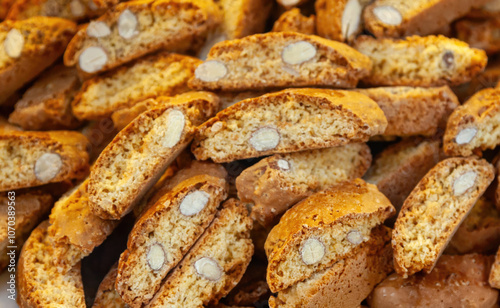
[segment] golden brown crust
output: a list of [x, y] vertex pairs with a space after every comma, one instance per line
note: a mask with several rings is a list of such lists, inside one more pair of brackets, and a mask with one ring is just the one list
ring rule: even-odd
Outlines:
[[118, 293], [115, 289], [115, 283], [117, 275], [117, 263], [115, 263], [106, 275], [100, 284], [98, 289], [92, 308], [127, 308], [127, 304], [123, 301]]
[[363, 9], [366, 4], [359, 0], [319, 0], [315, 2], [316, 13], [317, 15], [316, 22], [317, 34], [325, 38], [343, 42], [347, 41], [352, 42], [361, 31], [363, 30], [361, 17]]
[[455, 29], [457, 38], [468, 43], [472, 47], [485, 50], [487, 54], [491, 55], [494, 54], [500, 50], [500, 37], [497, 35], [500, 27], [500, 21], [496, 18], [492, 18], [490, 19], [482, 20], [478, 21], [474, 20], [464, 20], [458, 21], [455, 25]]
[[5, 18], [10, 8], [16, 1], [17, 0], [4, 0], [0, 2], [0, 20], [6, 19]]
[[496, 254], [494, 261], [491, 267], [491, 270], [488, 281], [491, 287], [498, 289], [500, 288], [500, 247]]
[[316, 16], [312, 15], [308, 17], [302, 15], [300, 9], [296, 8], [292, 9], [284, 12], [274, 23], [272, 31], [275, 32], [295, 32], [302, 33], [307, 35], [311, 35], [316, 34]]
[[74, 21], [82, 21], [92, 17], [98, 16], [104, 13], [106, 9], [119, 2], [116, 0], [105, 0], [101, 1], [99, 6], [92, 0], [21, 0], [17, 0], [11, 7], [5, 19], [16, 20], [21, 20], [37, 16], [49, 16], [62, 18]]
[[269, 14], [273, 6], [273, 3], [267, 0], [218, 0], [217, 2], [224, 16], [222, 23], [219, 27], [222, 28], [223, 36], [227, 39], [235, 39], [258, 33], [264, 32]]
[[494, 88], [500, 80], [500, 60], [490, 57], [488, 60], [488, 64], [485, 70], [477, 75], [471, 79], [471, 81], [452, 88], [452, 89], [458, 98], [461, 103], [465, 102], [470, 98], [477, 92], [485, 88]]

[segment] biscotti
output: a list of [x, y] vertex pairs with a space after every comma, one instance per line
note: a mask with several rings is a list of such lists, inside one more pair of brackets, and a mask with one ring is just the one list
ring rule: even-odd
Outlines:
[[312, 15], [308, 17], [302, 15], [300, 9], [296, 8], [292, 9], [284, 12], [274, 23], [272, 31], [275, 32], [296, 32], [305, 34], [310, 35], [316, 34], [316, 16]]
[[214, 218], [219, 205], [227, 196], [227, 185], [224, 179], [212, 177], [205, 175], [199, 175], [183, 181], [172, 190], [163, 196], [142, 214], [134, 226], [129, 236], [127, 248], [120, 258], [116, 283], [116, 289], [120, 294], [123, 300], [132, 307], [139, 307], [148, 304], [160, 287], [162, 281], [167, 275], [181, 260], [202, 234]]
[[430, 170], [418, 184], [405, 201], [396, 221], [393, 233], [392, 245], [394, 252], [395, 270], [401, 276], [406, 277], [422, 270], [426, 273], [430, 273], [455, 231], [476, 202], [494, 178], [494, 168], [488, 162], [472, 157], [467, 158], [449, 158], [442, 161]]
[[90, 122], [80, 130], [83, 135], [86, 136], [89, 141], [90, 145], [89, 150], [89, 160], [92, 164], [96, 160], [102, 151], [113, 139], [118, 132], [115, 128], [112, 120], [108, 118]]
[[89, 195], [89, 204], [95, 214], [104, 219], [119, 219], [131, 211], [144, 194], [158, 179], [166, 168], [191, 141], [198, 125], [211, 116], [219, 108], [217, 100], [212, 105], [200, 106], [195, 101], [176, 105], [160, 105], [143, 113], [125, 128], [117, 134], [113, 140], [103, 151], [92, 167], [88, 189]]
[[85, 299], [79, 263], [68, 271], [64, 273], [59, 272], [57, 267], [53, 263], [53, 247], [47, 232], [47, 228], [49, 224], [46, 220], [38, 226], [31, 234], [23, 247], [18, 263], [17, 273], [18, 291], [17, 301], [20, 307], [25, 308], [48, 307], [52, 306], [56, 303], [63, 307], [86, 308]]
[[236, 183], [239, 199], [245, 202], [250, 202], [254, 204], [251, 213], [252, 218], [268, 228], [277, 223], [277, 219], [290, 207], [313, 193], [343, 181], [362, 177], [371, 163], [371, 155], [369, 147], [361, 142], [343, 146], [316, 150], [295, 152], [296, 153], [274, 155], [263, 159], [256, 164], [244, 170], [236, 179]]
[[457, 156], [469, 156], [475, 153], [494, 148], [500, 143], [500, 127], [497, 125], [500, 120], [500, 89], [492, 89], [488, 88], [480, 91], [475, 94], [466, 102], [461, 106], [455, 109], [453, 113], [449, 117], [444, 138], [443, 148], [446, 154]]
[[288, 9], [304, 4], [310, 1], [311, 0], [277, 0], [278, 3], [285, 8]]
[[11, 7], [7, 15], [6, 19], [19, 20], [25, 19], [36, 16], [52, 16], [76, 21], [80, 21], [103, 14], [105, 10], [117, 4], [120, 0], [104, 0], [100, 1], [88, 0], [17, 0]]
[[4, 0], [0, 2], [0, 21], [4, 19], [7, 15], [10, 8], [16, 1], [17, 0]]
[[216, 2], [220, 7], [224, 17], [220, 26], [222, 33], [223, 39], [236, 39], [257, 33], [265, 32], [266, 21], [272, 8], [272, 2], [265, 0], [220, 0]]
[[366, 29], [377, 37], [403, 37], [413, 35], [425, 35], [434, 34], [442, 28], [448, 25], [454, 20], [467, 14], [473, 8], [487, 3], [490, 0], [461, 0], [457, 1], [449, 0], [414, 0], [410, 1], [400, 0], [377, 0], [365, 8], [363, 16]]
[[490, 285], [494, 288], [500, 288], [500, 249], [499, 249], [496, 254], [494, 262], [491, 267], [491, 271], [489, 275], [488, 281]]
[[398, 40], [387, 38], [376, 39], [366, 36], [361, 36], [356, 41], [354, 47], [373, 61], [373, 67], [370, 76], [363, 78], [363, 82], [370, 85], [385, 86], [420, 86], [424, 87], [460, 84], [468, 81], [484, 69], [488, 60], [484, 51], [472, 48], [462, 41], [442, 36], [429, 36], [425, 37], [413, 36]]
[[451, 256], [443, 255], [438, 262], [434, 270], [430, 274], [414, 276], [405, 279], [394, 273], [388, 277], [378, 285], [368, 299], [370, 307], [375, 308], [398, 307], [398, 308], [409, 307], [479, 307], [483, 308], [494, 307], [498, 300], [498, 290], [491, 289], [487, 280], [493, 257], [474, 254], [460, 256]]
[[375, 227], [381, 224], [395, 212], [390, 202], [374, 185], [366, 183], [360, 179], [343, 182], [311, 196], [297, 204], [285, 213], [278, 224], [272, 229], [267, 238], [265, 248], [268, 260], [267, 282], [272, 292], [278, 292], [310, 277], [315, 273], [331, 266], [339, 260], [352, 255], [358, 245], [369, 240], [371, 231]]
[[115, 285], [117, 274], [117, 264], [113, 265], [102, 281], [99, 285], [92, 308], [128, 308], [127, 304], [123, 301], [119, 293], [115, 290]]
[[161, 288], [147, 307], [202, 307], [217, 303], [224, 296], [238, 283], [250, 262], [253, 251], [253, 244], [249, 237], [252, 224], [245, 207], [235, 199], [230, 199], [224, 203], [213, 222], [181, 262], [166, 279]]
[[326, 86], [340, 88], [351, 88], [356, 86], [358, 80], [368, 75], [371, 69], [371, 60], [347, 45], [315, 36], [291, 32], [269, 32], [264, 34], [257, 34], [240, 39], [221, 42], [212, 47], [205, 62], [196, 69], [194, 78], [190, 80], [189, 84], [192, 88], [200, 90], [218, 90], [227, 91], [258, 90], [266, 88], [315, 86]]
[[68, 46], [64, 56], [64, 63], [68, 66], [77, 66], [78, 70], [87, 75], [105, 71], [157, 50], [162, 49], [170, 51], [185, 51], [190, 48], [191, 42], [206, 36], [207, 32], [220, 22], [220, 12], [216, 4], [211, 1], [195, 0], [138, 0], [119, 4], [91, 23], [79, 30]]
[[358, 307], [361, 303], [370, 293], [374, 287], [392, 271], [392, 250], [390, 244], [390, 230], [380, 225], [372, 232], [368, 241], [359, 245], [352, 256], [339, 261], [328, 268], [314, 274], [306, 280], [298, 283], [285, 290], [279, 292], [277, 296], [269, 299], [270, 308], [307, 308], [330, 307], [333, 302], [336, 308], [347, 308]]
[[500, 21], [496, 18], [490, 18], [492, 19], [480, 20], [464, 20], [458, 21], [455, 25], [455, 30], [457, 34], [457, 38], [467, 43], [472, 47], [482, 49], [488, 54], [492, 55], [500, 51], [500, 38], [498, 34], [500, 30]]
[[92, 120], [110, 117], [114, 111], [133, 106], [137, 103], [149, 98], [154, 98], [162, 96], [171, 96], [188, 91], [187, 82], [194, 74], [195, 67], [202, 61], [191, 57], [164, 52], [145, 57], [134, 62], [102, 75], [90, 79], [84, 82], [81, 90], [72, 102], [73, 113], [80, 119]]
[[461, 103], [465, 102], [470, 98], [477, 92], [483, 89], [488, 88], [494, 88], [500, 80], [500, 59], [490, 58], [488, 60], [488, 64], [483, 72], [480, 73], [470, 80], [471, 81], [452, 88], [452, 89], [458, 98]]
[[20, 126], [26, 130], [44, 130], [73, 129], [78, 127], [82, 123], [72, 114], [71, 102], [81, 85], [75, 69], [67, 68], [61, 65], [56, 65], [35, 81], [35, 82], [24, 94], [21, 100], [16, 103], [15, 110], [9, 115], [9, 122]]
[[352, 42], [362, 30], [362, 20], [361, 16], [365, 5], [359, 0], [319, 0], [315, 2], [317, 18], [316, 16], [316, 24], [318, 35], [330, 39], [344, 42], [345, 41]]
[[320, 89], [290, 89], [279, 92], [271, 93], [255, 98], [242, 101], [223, 110], [200, 127], [196, 135], [192, 148], [193, 154], [200, 160], [211, 159], [216, 162], [224, 162], [278, 153], [282, 153], [344, 145], [348, 143], [365, 142], [371, 136], [383, 133], [387, 124], [385, 116], [376, 103], [364, 95], [354, 92]]
[[362, 89], [354, 90], [365, 95], [366, 95], [375, 101], [383, 111], [387, 119], [388, 124], [383, 136], [398, 136], [402, 137], [418, 135], [427, 136], [434, 136], [440, 128], [444, 130], [448, 118], [452, 111], [460, 104], [457, 98], [448, 86], [432, 88], [410, 87], [385, 87]]
[[86, 176], [89, 168], [88, 161], [89, 159], [87, 151], [88, 141], [85, 136], [77, 132], [67, 131], [35, 132], [12, 131], [6, 133], [0, 134], [0, 168], [1, 172], [0, 191], [5, 191], [22, 188], [38, 186], [49, 183], [61, 182], [67, 180], [80, 179]]
[[35, 77], [62, 55], [69, 41], [76, 31], [76, 24], [70, 21], [58, 18], [46, 17], [34, 17], [29, 19], [20, 21], [13, 21], [7, 20], [0, 23], [0, 66], [0, 105], [20, 88]]

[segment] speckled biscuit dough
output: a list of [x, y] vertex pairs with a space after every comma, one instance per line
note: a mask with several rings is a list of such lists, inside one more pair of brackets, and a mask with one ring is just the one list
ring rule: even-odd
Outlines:
[[344, 42], [345, 41], [352, 42], [363, 29], [362, 14], [366, 1], [358, 0], [319, 0], [315, 2], [317, 18], [316, 16], [316, 24], [318, 35], [330, 39]]
[[275, 32], [296, 32], [305, 34], [310, 35], [316, 34], [316, 16], [312, 15], [308, 17], [302, 15], [300, 9], [296, 8], [292, 9], [284, 12], [274, 23], [272, 31]]

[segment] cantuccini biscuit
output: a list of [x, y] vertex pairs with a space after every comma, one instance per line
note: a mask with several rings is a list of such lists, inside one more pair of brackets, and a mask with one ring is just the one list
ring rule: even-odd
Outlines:
[[500, 289], [500, 247], [496, 254], [495, 259], [492, 265], [491, 266], [491, 270], [488, 279], [488, 281], [491, 287], [498, 289]]
[[33, 85], [26, 91], [21, 99], [15, 104], [15, 110], [9, 115], [9, 122], [20, 126], [26, 130], [44, 130], [73, 129], [81, 125], [80, 121], [74, 117], [71, 108], [71, 102], [81, 85], [75, 69], [67, 68], [61, 65], [56, 65], [37, 79]]
[[115, 283], [117, 275], [118, 270], [117, 269], [118, 263], [115, 263], [109, 271], [99, 285], [92, 308], [127, 308], [128, 306], [122, 299], [120, 295], [115, 288]]
[[[373, 165], [368, 170], [364, 178], [368, 182], [376, 185], [379, 190], [389, 199], [396, 209], [398, 213], [405, 200], [413, 189], [427, 172], [439, 162], [440, 158], [440, 141], [420, 138], [413, 138], [404, 140], [386, 148], [375, 157]], [[395, 217], [390, 221], [395, 222]]]
[[[158, 97], [154, 99], [148, 99], [137, 103], [132, 106], [127, 107], [114, 111], [111, 118], [116, 129], [121, 130], [142, 113], [159, 105], [169, 105], [174, 106], [174, 105], [190, 103], [198, 105], [201, 109], [205, 106], [215, 106], [219, 100], [217, 95], [209, 92], [199, 91], [193, 91], [184, 93], [171, 97]], [[214, 108], [213, 113], [217, 112], [219, 109]]]
[[253, 251], [253, 245], [249, 237], [252, 224], [245, 207], [235, 199], [230, 199], [224, 203], [222, 208], [217, 214], [215, 219], [197, 242], [181, 262], [166, 279], [161, 288], [147, 307], [202, 307], [217, 303], [224, 296], [239, 282], [250, 262]]
[[1, 134], [5, 134], [6, 132], [17, 131], [22, 131], [23, 129], [18, 126], [14, 125], [13, 125], [7, 121], [7, 119], [0, 115], [0, 132]]
[[300, 9], [296, 8], [292, 9], [284, 12], [274, 23], [272, 31], [277, 32], [296, 32], [305, 34], [310, 35], [316, 34], [316, 16], [312, 15], [308, 17], [302, 15]]
[[413, 36], [402, 39], [381, 38], [377, 39], [366, 36], [361, 36], [356, 41], [354, 47], [372, 60], [373, 66], [370, 76], [364, 78], [363, 82], [370, 85], [387, 86], [420, 86], [424, 87], [461, 84], [468, 81], [484, 69], [488, 60], [484, 51], [472, 48], [462, 41], [442, 36], [429, 36], [425, 37]]
[[[8, 246], [17, 246], [16, 252], [20, 250], [24, 242], [28, 237], [33, 228], [39, 224], [50, 210], [50, 208], [53, 204], [53, 198], [50, 194], [36, 190], [25, 192], [17, 192], [13, 191], [0, 195], [0, 219], [3, 223], [0, 226], [0, 273], [4, 270], [11, 261], [8, 254], [9, 251]], [[12, 232], [7, 232], [10, 230], [15, 230], [15, 243], [9, 243], [9, 238], [12, 238]], [[15, 217], [10, 214], [14, 213]]]
[[489, 0], [486, 4], [482, 5], [476, 6], [471, 10], [470, 10], [466, 16], [466, 17], [471, 18], [483, 18], [496, 17], [500, 16], [500, 0]]
[[460, 103], [455, 95], [448, 86], [433, 88], [409, 87], [385, 87], [362, 89], [354, 90], [365, 95], [366, 95], [375, 101], [383, 111], [387, 119], [388, 124], [383, 136], [399, 136], [403, 137], [417, 135], [430, 136], [434, 136], [437, 132], [439, 128], [444, 129], [448, 118], [451, 113]]
[[395, 269], [398, 274], [407, 277], [422, 270], [426, 273], [430, 273], [434, 267], [438, 259], [458, 227], [476, 202], [494, 178], [494, 168], [488, 162], [472, 157], [468, 158], [449, 158], [440, 162], [427, 173], [406, 199], [396, 221], [393, 233], [392, 245], [394, 250]]
[[64, 273], [59, 272], [57, 267], [53, 263], [53, 254], [54, 248], [47, 232], [48, 220], [40, 224], [31, 234], [23, 247], [18, 263], [17, 274], [18, 291], [17, 302], [21, 308], [49, 307], [52, 306], [86, 308], [85, 299], [79, 263], [68, 271]]
[[500, 244], [500, 213], [495, 207], [492, 201], [483, 196], [476, 203], [448, 244], [444, 253], [447, 254], [458, 254], [477, 253], [490, 254], [496, 251]]
[[405, 279], [395, 273], [389, 276], [376, 287], [368, 299], [370, 307], [377, 308], [396, 307], [394, 308], [413, 307], [475, 307], [482, 308], [495, 307], [498, 300], [498, 291], [491, 288], [488, 284], [488, 276], [493, 257], [474, 254], [459, 256], [442, 256], [431, 273], [423, 275], [416, 275]]
[[92, 120], [110, 117], [113, 112], [123, 108], [132, 107], [137, 103], [149, 98], [155, 98], [161, 96], [171, 96], [188, 91], [187, 82], [194, 75], [194, 71], [200, 60], [187, 56], [164, 52], [160, 52], [143, 58], [102, 75], [94, 77], [84, 82], [81, 90], [72, 102], [73, 112], [80, 119]]
[[352, 255], [358, 245], [369, 240], [372, 229], [394, 214], [394, 208], [386, 197], [377, 190], [376, 186], [366, 183], [359, 179], [338, 184], [324, 191], [315, 194], [297, 204], [285, 213], [278, 224], [272, 229], [267, 238], [265, 248], [268, 259], [267, 281], [272, 292], [284, 290], [296, 283], [307, 279], [315, 273], [331, 266], [339, 260]]
[[88, 203], [88, 179], [82, 183], [57, 201], [52, 210], [49, 220], [51, 224], [48, 229], [48, 233], [55, 246], [59, 246], [68, 249], [54, 249], [54, 257], [61, 262], [61, 266], [71, 267], [78, 263], [82, 259], [87, 256], [109, 236], [117, 225], [118, 221], [102, 219], [92, 213]]
[[[252, 90], [281, 87], [322, 86], [349, 88], [355, 87], [358, 81], [369, 74], [371, 67], [370, 59], [347, 45], [315, 36], [292, 32], [269, 32], [264, 34], [257, 34], [240, 39], [221, 42], [212, 47], [205, 62], [196, 68], [195, 75], [188, 84], [194, 89], [231, 91]], [[245, 50], [244, 54], [241, 50]]]
[[500, 212], [500, 153], [493, 159], [493, 163], [495, 168], [496, 182], [496, 186], [494, 189], [494, 201], [497, 208]]
[[119, 4], [91, 23], [79, 30], [68, 46], [64, 56], [64, 61], [67, 66], [75, 66], [84, 74], [92, 74], [108, 70], [140, 57], [145, 54], [161, 49], [172, 51], [184, 51], [191, 48], [191, 42], [206, 36], [207, 32], [220, 22], [220, 12], [218, 7], [213, 1], [195, 0], [137, 0]]
[[304, 4], [310, 1], [311, 0], [277, 0], [278, 4], [279, 4], [285, 8], [288, 9]]
[[500, 59], [490, 57], [488, 60], [488, 64], [483, 72], [480, 73], [473, 78], [468, 82], [458, 86], [453, 87], [452, 89], [458, 98], [461, 103], [465, 102], [470, 98], [477, 92], [483, 89], [488, 88], [494, 88], [500, 80]]
[[61, 182], [66, 180], [79, 179], [85, 177], [88, 172], [89, 167], [88, 162], [89, 158], [87, 152], [88, 140], [80, 133], [69, 131], [31, 132], [26, 132], [22, 131], [18, 132], [13, 131], [0, 134], [0, 177], [3, 179], [0, 182], [0, 191], [6, 191], [16, 189], [44, 185], [42, 184]]
[[366, 1], [358, 0], [319, 0], [315, 2], [317, 18], [316, 16], [316, 24], [318, 35], [330, 39], [340, 41], [353, 41], [363, 28], [362, 19], [361, 15], [365, 5], [366, 5]]
[[116, 283], [116, 288], [124, 301], [132, 307], [139, 307], [148, 304], [160, 287], [163, 280], [173, 267], [174, 268], [202, 234], [214, 218], [219, 205], [227, 196], [227, 185], [224, 179], [203, 175], [198, 175], [184, 181], [163, 196], [150, 207], [141, 215], [130, 233], [127, 248], [120, 258]]
[[289, 89], [283, 91], [267, 94], [256, 98], [244, 100], [220, 112], [216, 116], [200, 126], [192, 146], [192, 151], [196, 158], [202, 160], [210, 158], [216, 162], [227, 162], [235, 160], [262, 156], [277, 153], [285, 153], [311, 149], [323, 148], [367, 141], [370, 136], [383, 133], [387, 123], [382, 111], [375, 102], [364, 95], [355, 92], [321, 89]]
[[236, 183], [239, 199], [245, 202], [254, 202], [250, 216], [264, 226], [269, 228], [276, 224], [278, 219], [288, 208], [317, 191], [325, 189], [340, 182], [361, 177], [371, 164], [371, 155], [369, 147], [361, 142], [338, 147], [276, 155], [265, 158], [249, 168], [245, 169], [236, 179]]
[[467, 20], [467, 19], [459, 21], [455, 24], [456, 37], [461, 40], [468, 43], [472, 47], [485, 50], [487, 54], [494, 54], [500, 51], [500, 22], [498, 19], [498, 17], [482, 20]]
[[17, 0], [4, 0], [0, 2], [0, 21], [4, 19], [7, 15], [10, 8], [16, 1]]
[[363, 17], [366, 29], [377, 37], [403, 37], [413, 35], [427, 35], [435, 33], [443, 27], [449, 24], [454, 20], [467, 14], [473, 7], [485, 4], [491, 0], [462, 0], [458, 1], [446, 0], [414, 0], [410, 1], [400, 0], [376, 0], [365, 9]]
[[184, 104], [172, 105], [160, 105], [143, 113], [116, 135], [114, 139], [103, 151], [92, 167], [88, 189], [89, 193], [89, 203], [94, 213], [104, 219], [119, 219], [131, 211], [144, 194], [158, 179], [166, 168], [191, 141], [198, 126], [208, 118], [212, 116], [219, 107], [218, 100], [201, 107], [196, 101], [189, 101]]
[[76, 24], [70, 21], [58, 18], [48, 17], [34, 17], [26, 20], [18, 21], [5, 20], [0, 25], [0, 85], [0, 104], [4, 101], [17, 90], [35, 77], [62, 55], [69, 41], [76, 31]]
[[285, 290], [279, 292], [276, 297], [271, 296], [269, 303], [271, 308], [303, 308], [331, 307], [333, 303], [336, 308], [347, 308], [358, 307], [365, 298], [371, 293], [372, 289], [392, 271], [392, 251], [390, 243], [390, 229], [380, 226], [373, 230], [368, 241], [355, 248], [355, 253], [350, 257], [341, 260], [329, 267], [314, 274], [306, 280], [298, 283]]
[[462, 105], [455, 109], [448, 119], [446, 130], [443, 140], [443, 148], [446, 154], [456, 156], [469, 156], [475, 153], [479, 153], [487, 149], [494, 149], [500, 142], [500, 126], [497, 125], [500, 120], [500, 89], [492, 89], [488, 88], [478, 92]]

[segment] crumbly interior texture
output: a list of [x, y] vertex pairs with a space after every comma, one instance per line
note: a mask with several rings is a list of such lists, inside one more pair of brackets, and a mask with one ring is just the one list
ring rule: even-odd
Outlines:
[[115, 264], [110, 270], [103, 280], [99, 286], [92, 308], [127, 308], [128, 306], [122, 299], [119, 293], [115, 289], [115, 283], [117, 275], [117, 264]]
[[[126, 256], [120, 259], [119, 278], [117, 282], [117, 289], [122, 294], [126, 302], [132, 304], [148, 303], [160, 287], [162, 281], [173, 267], [177, 265], [210, 223], [213, 219], [218, 206], [224, 196], [223, 189], [205, 183], [204, 185], [196, 185], [172, 198], [168, 195], [160, 200], [153, 206], [154, 214], [150, 209], [145, 215], [152, 218], [147, 220], [148, 224], [142, 222], [134, 228], [144, 228], [138, 236], [133, 239]], [[193, 216], [185, 216], [178, 209], [185, 196], [195, 191], [202, 191], [207, 193], [210, 197], [209, 201], [201, 212]], [[150, 247], [159, 243], [163, 248], [166, 259], [160, 270], [153, 270], [148, 264], [147, 257]]]
[[[178, 266], [167, 279], [153, 300], [147, 307], [203, 307], [211, 304], [215, 304], [233, 288], [238, 283], [250, 261], [253, 251], [253, 244], [249, 237], [251, 226], [251, 220], [247, 217], [246, 210], [242, 208], [237, 209], [235, 205], [221, 209], [220, 214]], [[217, 281], [212, 281], [202, 277], [196, 271], [194, 266], [195, 262], [204, 257], [210, 258], [218, 263], [223, 272], [221, 278]]]
[[[485, 51], [470, 48], [467, 44], [458, 40], [447, 38], [443, 36], [430, 36], [424, 37], [412, 36], [403, 40], [381, 39], [377, 40], [369, 37], [360, 37], [355, 44], [356, 49], [370, 58], [373, 63], [371, 75], [362, 80], [367, 84], [378, 85], [425, 86], [452, 85], [457, 85], [467, 81], [485, 68], [487, 60]], [[451, 62], [448, 65], [446, 59]], [[446, 55], [451, 55], [449, 59]]]
[[[393, 236], [393, 246], [395, 253], [396, 268], [401, 275], [410, 275], [421, 270], [430, 272], [438, 258], [453, 234], [479, 197], [484, 191], [493, 178], [490, 170], [483, 164], [474, 161], [463, 163], [450, 163], [444, 160], [433, 169], [438, 171], [428, 173], [404, 203], [402, 210], [397, 219]], [[454, 191], [455, 180], [462, 175], [473, 170], [477, 176], [472, 187], [459, 196], [455, 196]]]
[[187, 82], [193, 75], [195, 67], [199, 62], [193, 58], [174, 55], [163, 54], [146, 58], [137, 62], [133, 65], [116, 71], [102, 77], [96, 77], [86, 82], [83, 87], [83, 91], [78, 99], [73, 102], [73, 109], [76, 116], [83, 119], [90, 119], [108, 117], [116, 110], [132, 106], [136, 103], [149, 98], [154, 98], [160, 96], [171, 96], [188, 91]]
[[80, 270], [80, 264], [78, 264], [65, 274], [61, 274], [53, 264], [53, 247], [47, 233], [48, 222], [41, 224], [38, 228], [34, 230], [23, 248], [19, 264], [20, 269], [18, 274], [21, 278], [19, 295], [20, 301], [30, 307], [34, 306], [41, 307], [85, 307], [85, 303], [82, 280]]

